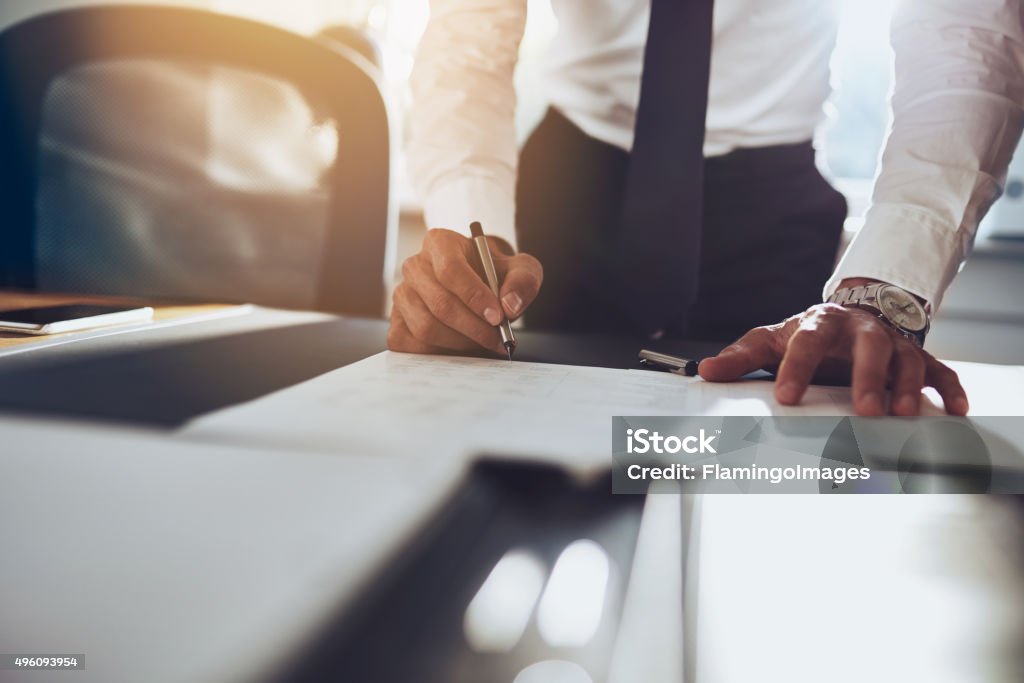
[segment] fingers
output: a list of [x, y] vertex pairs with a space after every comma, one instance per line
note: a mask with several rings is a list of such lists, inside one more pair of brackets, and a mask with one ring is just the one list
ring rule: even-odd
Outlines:
[[[393, 321], [395, 344], [439, 351], [470, 351], [481, 348], [498, 353], [504, 353], [495, 327], [503, 318], [502, 304], [470, 263], [476, 252], [470, 239], [449, 230], [435, 229], [427, 232], [421, 252], [406, 260], [403, 266], [403, 281], [394, 291], [394, 309], [398, 314]], [[539, 264], [531, 256], [518, 259], [532, 272], [539, 271]], [[536, 296], [537, 282], [530, 291], [527, 280], [522, 289], [531, 297]]]
[[926, 364], [923, 351], [901, 339], [895, 341], [893, 358], [890, 411], [893, 415], [906, 416], [914, 416], [919, 415], [922, 396], [921, 392], [926, 380]]
[[494, 327], [471, 311], [465, 304], [438, 281], [425, 258], [414, 256], [406, 261], [403, 267], [404, 281], [395, 289], [394, 300], [410, 330], [423, 341], [454, 350], [471, 350], [477, 346], [493, 351], [502, 352], [499, 335]]
[[448, 291], [456, 297], [473, 313], [493, 326], [501, 322], [501, 305], [496, 297], [470, 264], [468, 258], [474, 248], [469, 238], [449, 230], [434, 229], [428, 231], [424, 239], [422, 255], [429, 263], [435, 279]]
[[[493, 350], [497, 341], [495, 330], [482, 321], [478, 321], [485, 331], [486, 335], [485, 343], [481, 344], [447, 326], [436, 317], [413, 288], [403, 283], [396, 288], [394, 297], [395, 307], [400, 313], [406, 326], [415, 338], [433, 347], [457, 351], [469, 351], [475, 349], [478, 345]], [[466, 310], [466, 315], [471, 319], [476, 318]]]
[[698, 370], [701, 377], [708, 381], [719, 382], [733, 381], [753, 371], [777, 364], [782, 359], [778, 349], [785, 347], [782, 339], [784, 332], [781, 326], [756, 328], [752, 330], [731, 345], [722, 350], [717, 356], [704, 359], [700, 364]]
[[539, 261], [531, 255], [522, 253], [495, 261], [499, 276], [502, 280], [502, 285], [500, 289], [500, 297], [504, 312], [509, 320], [517, 320], [538, 295], [543, 279], [543, 268]]
[[502, 280], [501, 299], [495, 295], [474, 266], [479, 258], [475, 244], [468, 238], [450, 230], [434, 229], [427, 232], [421, 252], [406, 260], [403, 266], [403, 281], [394, 292], [394, 308], [399, 314], [392, 324], [397, 342], [408, 344], [407, 335], [430, 349], [469, 351], [479, 347], [498, 353], [504, 353], [496, 327], [504, 318], [517, 319], [536, 297], [543, 280], [543, 270], [536, 258], [526, 254], [511, 254], [499, 244], [491, 249], [498, 275]]
[[703, 360], [698, 373], [708, 381], [730, 381], [759, 368], [768, 369], [777, 363], [775, 397], [781, 404], [791, 405], [799, 403], [815, 376], [827, 375], [836, 379], [850, 378], [854, 410], [859, 415], [884, 415], [886, 411], [886, 393], [891, 388], [890, 412], [895, 415], [912, 416], [920, 414], [923, 385], [934, 386], [943, 399], [947, 412], [954, 415], [965, 415], [969, 408], [966, 394], [957, 377], [956, 373], [898, 334], [868, 312], [826, 304], [815, 306], [781, 324], [753, 330], [715, 357]]
[[[886, 390], [890, 374], [890, 365], [894, 350], [892, 337], [876, 320], [863, 320], [853, 324], [854, 328], [851, 360], [852, 364], [852, 398], [855, 410], [860, 415], [885, 415], [885, 402]], [[900, 366], [905, 372], [911, 369], [911, 358], [907, 358]], [[920, 395], [921, 383], [917, 387], [918, 396]], [[912, 378], [908, 374], [904, 379], [909, 379], [912, 385]], [[911, 391], [910, 387], [906, 386], [904, 391]]]
[[895, 345], [895, 353], [893, 361], [891, 414], [902, 416], [915, 416], [920, 414], [921, 391], [924, 386], [932, 386], [937, 390], [943, 401], [946, 412], [951, 415], [964, 416], [969, 412], [969, 402], [965, 391], [954, 371], [924, 351], [901, 339], [897, 339]]
[[966, 393], [954, 371], [924, 351], [900, 338], [894, 339], [894, 352], [890, 376], [892, 394], [890, 411], [893, 415], [904, 416], [916, 416], [920, 414], [921, 394], [923, 386], [933, 386], [943, 399], [946, 412], [951, 415], [965, 416], [970, 408]]
[[797, 329], [790, 338], [776, 377], [775, 396], [780, 403], [791, 405], [799, 403], [824, 357], [837, 345], [842, 327], [841, 319], [830, 314], [828, 309], [818, 310], [813, 308], [800, 322]]
[[392, 309], [391, 322], [387, 337], [387, 346], [389, 350], [410, 353], [431, 354], [439, 353], [443, 351], [419, 340], [411, 333], [397, 309]]
[[957, 375], [954, 371], [937, 360], [929, 354], [922, 352], [926, 369], [925, 374], [926, 383], [936, 389], [942, 398], [948, 414], [962, 416], [966, 415], [969, 409], [969, 403], [964, 389], [961, 384]]

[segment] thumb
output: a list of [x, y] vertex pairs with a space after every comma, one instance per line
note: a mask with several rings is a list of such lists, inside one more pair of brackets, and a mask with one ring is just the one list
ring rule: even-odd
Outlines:
[[735, 380], [749, 373], [779, 363], [782, 355], [776, 352], [775, 336], [779, 331], [765, 328], [755, 328], [731, 345], [722, 350], [717, 356], [704, 359], [700, 364], [698, 370], [700, 376], [706, 380], [716, 382], [726, 382]]
[[499, 293], [499, 297], [508, 320], [516, 320], [534, 300], [539, 292], [543, 279], [543, 268], [536, 258], [528, 254], [520, 253], [505, 259], [503, 264], [504, 275]]

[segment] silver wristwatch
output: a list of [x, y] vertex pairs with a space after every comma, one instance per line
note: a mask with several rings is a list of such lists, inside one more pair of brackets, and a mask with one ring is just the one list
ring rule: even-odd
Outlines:
[[929, 313], [914, 295], [896, 286], [884, 283], [871, 283], [873, 284], [838, 289], [828, 298], [828, 302], [848, 306], [856, 306], [868, 310], [918, 347], [922, 347], [930, 325]]

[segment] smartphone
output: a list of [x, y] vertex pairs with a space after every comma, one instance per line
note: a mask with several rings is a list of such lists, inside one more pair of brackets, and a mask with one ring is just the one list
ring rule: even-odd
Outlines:
[[0, 331], [37, 335], [44, 335], [81, 330], [98, 327], [150, 321], [153, 316], [153, 309], [149, 307], [81, 304], [73, 304], [0, 311]]

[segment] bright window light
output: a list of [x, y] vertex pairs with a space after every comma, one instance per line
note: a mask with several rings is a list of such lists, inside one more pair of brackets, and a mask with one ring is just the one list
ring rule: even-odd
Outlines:
[[511, 651], [521, 639], [543, 586], [546, 573], [545, 565], [533, 554], [518, 549], [505, 554], [494, 567], [466, 610], [464, 621], [464, 631], [468, 644], [478, 652], [499, 653]]
[[608, 584], [610, 565], [607, 553], [596, 542], [589, 540], [578, 540], [566, 547], [557, 560], [538, 608], [538, 627], [543, 640], [553, 647], [579, 647], [587, 644], [595, 634], [600, 624]]
[[526, 668], [517, 675], [512, 683], [593, 683], [593, 679], [589, 675], [580, 665], [573, 662], [561, 660], [545, 660], [536, 663]]
[[[862, 215], [889, 124], [888, 96], [892, 81], [892, 58], [888, 32], [891, 15], [900, 0], [821, 0], [839, 3], [840, 19], [837, 46], [831, 62], [834, 94], [826, 106], [829, 121], [821, 132], [821, 146], [827, 166], [851, 201], [851, 216]], [[275, 0], [204, 0], [211, 9], [244, 15], [310, 35], [331, 24], [345, 24], [364, 28], [380, 41], [390, 97], [400, 113], [409, 105], [408, 81], [417, 45], [429, 17], [429, 0], [295, 0], [285, 3]], [[516, 125], [520, 140], [524, 140], [547, 106], [540, 85], [547, 45], [556, 32], [556, 21], [548, 0], [529, 0], [528, 24], [516, 77], [519, 99]], [[402, 204], [411, 207], [417, 203], [400, 172], [399, 183]]]
[[893, 56], [889, 41], [890, 20], [898, 0], [842, 0], [836, 49], [831, 62], [832, 78], [834, 93], [827, 106], [829, 121], [825, 131], [825, 152], [829, 168], [836, 177], [869, 181], [875, 176], [879, 156], [889, 124], [888, 98], [892, 83]]

